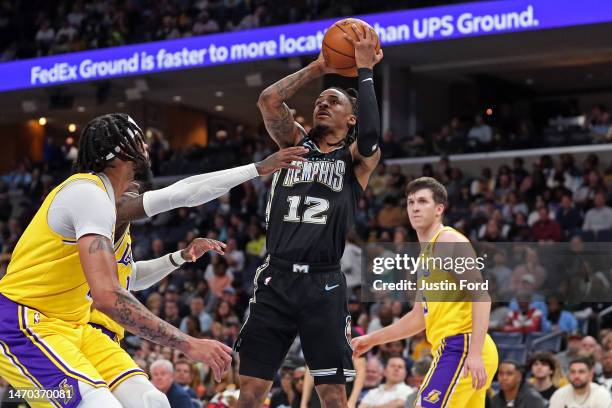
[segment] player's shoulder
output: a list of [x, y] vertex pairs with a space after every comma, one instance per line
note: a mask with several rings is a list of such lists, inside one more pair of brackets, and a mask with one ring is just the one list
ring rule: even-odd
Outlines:
[[470, 240], [464, 235], [460, 232], [452, 228], [446, 228], [438, 235], [437, 242], [460, 243], [470, 243]]

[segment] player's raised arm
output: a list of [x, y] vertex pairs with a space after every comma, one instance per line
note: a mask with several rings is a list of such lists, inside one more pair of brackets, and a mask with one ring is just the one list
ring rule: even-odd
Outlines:
[[87, 234], [80, 237], [77, 242], [79, 255], [84, 273], [91, 289], [91, 296], [93, 300], [93, 307], [101, 311], [133, 333], [153, 342], [178, 349], [194, 360], [204, 362], [210, 365], [215, 374], [215, 378], [220, 381], [222, 373], [229, 368], [231, 363], [230, 348], [216, 341], [193, 338], [183, 333], [178, 329], [156, 316], [143, 305], [119, 283], [115, 256], [112, 243], [108, 237], [97, 234]]
[[270, 174], [281, 168], [297, 168], [292, 162], [305, 160], [300, 156], [307, 152], [307, 148], [299, 147], [290, 147], [276, 152], [259, 162], [230, 169], [192, 176], [181, 180], [167, 187], [158, 190], [148, 191], [143, 194], [117, 201], [117, 221], [118, 225], [139, 219], [153, 216], [157, 214], [181, 207], [194, 207], [213, 200], [225, 194], [234, 187], [256, 177]]
[[303, 135], [303, 129], [294, 121], [294, 117], [286, 103], [297, 91], [312, 80], [320, 77], [325, 74], [337, 72], [334, 69], [327, 66], [321, 54], [320, 54], [317, 60], [312, 62], [304, 68], [292, 74], [287, 76], [264, 89], [260, 95], [258, 100], [257, 105], [262, 114], [265, 126], [270, 135], [280, 148], [296, 145]]
[[354, 45], [356, 66], [358, 67], [358, 132], [357, 141], [351, 147], [351, 152], [356, 165], [355, 174], [361, 186], [365, 189], [372, 173], [380, 160], [379, 142], [381, 131], [380, 116], [374, 88], [373, 67], [382, 60], [383, 56], [382, 50], [376, 51], [377, 38], [373, 28], [366, 28], [362, 31], [353, 25], [353, 29], [357, 35], [358, 40], [344, 33], [344, 37]]

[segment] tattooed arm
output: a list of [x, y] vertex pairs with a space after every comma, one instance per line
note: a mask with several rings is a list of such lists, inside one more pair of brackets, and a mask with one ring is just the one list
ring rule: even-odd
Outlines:
[[230, 348], [216, 341], [192, 338], [153, 314], [131, 294], [119, 284], [116, 262], [112, 244], [108, 238], [98, 234], [88, 234], [79, 238], [77, 242], [82, 267], [90, 287], [93, 301], [93, 307], [106, 314], [126, 329], [133, 333], [158, 344], [173, 347], [183, 352], [192, 359], [209, 364], [215, 373], [215, 377], [220, 378], [222, 372], [228, 368], [231, 362]]
[[277, 144], [281, 148], [295, 145], [300, 140], [303, 129], [295, 122], [292, 114], [289, 108], [285, 102], [289, 99], [302, 87], [313, 80], [320, 77], [325, 74], [335, 72], [334, 70], [326, 66], [321, 54], [318, 59], [314, 61], [304, 68], [282, 79], [268, 87], [260, 94], [257, 105], [261, 112], [267, 130], [272, 138]]

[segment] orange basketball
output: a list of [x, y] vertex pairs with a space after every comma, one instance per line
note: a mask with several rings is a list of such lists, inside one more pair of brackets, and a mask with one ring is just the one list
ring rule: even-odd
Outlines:
[[[362, 20], [353, 18], [347, 18], [337, 22], [327, 30], [323, 40], [322, 49], [322, 53], [325, 60], [329, 66], [339, 70], [341, 75], [346, 76], [353, 77], [357, 76], [357, 68], [355, 64], [355, 51], [351, 42], [343, 37], [344, 32], [354, 39], [358, 39], [356, 34], [351, 25], [356, 24], [359, 30], [365, 33], [366, 28], [372, 28], [369, 24]], [[380, 41], [376, 35], [377, 43], [376, 50], [380, 50]]]

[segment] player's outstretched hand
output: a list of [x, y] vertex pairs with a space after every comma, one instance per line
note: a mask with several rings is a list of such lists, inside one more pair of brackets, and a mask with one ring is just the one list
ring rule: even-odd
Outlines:
[[357, 358], [368, 351], [375, 346], [370, 335], [366, 335], [358, 337], [352, 339], [351, 344], [353, 351], [353, 358]]
[[188, 262], [194, 262], [207, 252], [210, 251], [214, 251], [222, 255], [225, 254], [224, 250], [227, 246], [222, 242], [213, 239], [203, 238], [196, 238], [184, 249], [181, 252], [181, 256]]
[[230, 368], [232, 359], [231, 355], [232, 349], [229, 347], [215, 340], [190, 338], [185, 354], [192, 360], [199, 361], [209, 365], [212, 371], [216, 382], [220, 382], [222, 378], [223, 373]]
[[464, 379], [465, 377], [466, 379], [471, 372], [472, 378], [472, 387], [475, 389], [479, 389], [483, 388], [486, 384], [487, 380], [487, 374], [485, 369], [483, 360], [481, 355], [474, 354], [469, 352], [465, 361], [463, 372]]
[[353, 44], [355, 51], [355, 63], [358, 68], [366, 68], [373, 69], [374, 66], [382, 60], [383, 56], [382, 49], [376, 50], [378, 39], [373, 29], [369, 27], [363, 27], [360, 30], [356, 24], [352, 24], [352, 28], [358, 39], [356, 40], [344, 32], [343, 36], [345, 39]]
[[307, 148], [300, 146], [295, 146], [293, 147], [283, 148], [267, 157], [263, 160], [255, 164], [258, 172], [260, 176], [270, 174], [282, 168], [291, 168], [295, 169], [300, 168], [292, 162], [302, 162], [307, 160], [300, 156], [302, 156], [308, 152]]

